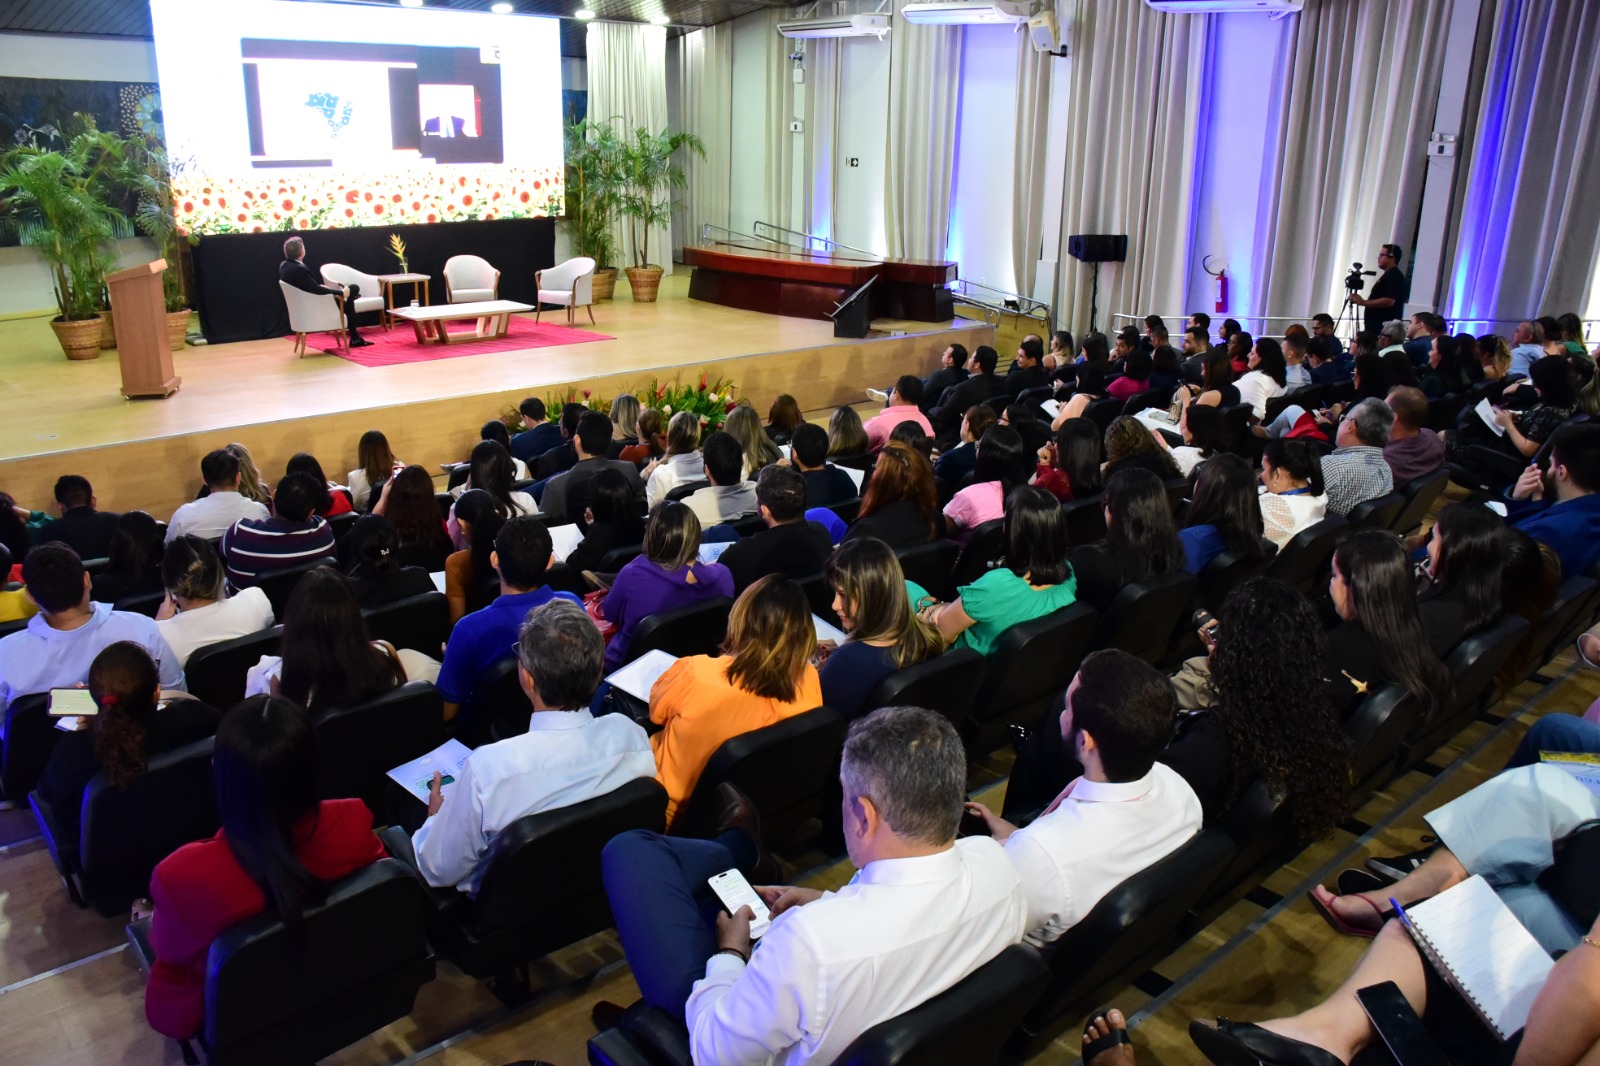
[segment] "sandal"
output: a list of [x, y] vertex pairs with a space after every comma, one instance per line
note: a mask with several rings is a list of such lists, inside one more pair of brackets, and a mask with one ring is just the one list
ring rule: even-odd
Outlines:
[[1575, 646], [1576, 653], [1579, 659], [1591, 668], [1600, 669], [1600, 663], [1589, 657], [1584, 650], [1584, 637], [1591, 635], [1588, 631], [1576, 637]]
[[[1346, 897], [1336, 896], [1319, 885], [1308, 892], [1307, 896], [1314, 908], [1335, 931], [1345, 935], [1370, 939], [1374, 937], [1391, 914], [1363, 896]], [[1359, 899], [1373, 909], [1380, 919], [1378, 928], [1368, 928], [1351, 924], [1336, 913], [1332, 907], [1332, 901], [1341, 898], [1354, 898]]]
[[[1132, 1041], [1127, 1029], [1125, 1016], [1123, 1025], [1119, 1027], [1113, 1025], [1110, 1018], [1112, 1008], [1100, 1008], [1090, 1014], [1085, 1024], [1084, 1031], [1085, 1040], [1081, 1052], [1081, 1061], [1085, 1066], [1089, 1066], [1095, 1058], [1122, 1045], [1131, 1045]], [[1090, 1040], [1089, 1035], [1094, 1022], [1105, 1019], [1109, 1031], [1105, 1034]]]

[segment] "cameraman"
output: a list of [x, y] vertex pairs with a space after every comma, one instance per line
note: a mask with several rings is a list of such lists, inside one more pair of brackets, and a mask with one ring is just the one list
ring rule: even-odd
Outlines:
[[1403, 318], [1404, 304], [1409, 294], [1408, 280], [1398, 266], [1402, 248], [1395, 244], [1384, 244], [1377, 259], [1381, 274], [1374, 283], [1369, 296], [1363, 297], [1356, 293], [1351, 294], [1351, 302], [1366, 309], [1364, 315], [1364, 330], [1375, 334], [1380, 331], [1385, 321]]

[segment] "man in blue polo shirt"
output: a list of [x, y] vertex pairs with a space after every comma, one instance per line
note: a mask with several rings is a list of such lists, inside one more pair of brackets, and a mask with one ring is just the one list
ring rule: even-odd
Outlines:
[[581, 605], [581, 599], [568, 592], [554, 592], [544, 585], [544, 576], [552, 560], [552, 543], [548, 532], [536, 516], [519, 516], [508, 521], [497, 535], [490, 563], [500, 576], [500, 595], [487, 607], [462, 617], [451, 632], [436, 685], [443, 697], [446, 720], [454, 718], [458, 711], [475, 714], [474, 701], [491, 665], [511, 657], [523, 623], [533, 609], [558, 597]]
[[1565, 577], [1583, 573], [1600, 557], [1600, 425], [1587, 424], [1562, 428], [1553, 437], [1548, 471], [1542, 474], [1536, 464], [1530, 464], [1511, 491], [1512, 501], [1506, 520], [1552, 550], [1560, 559]]

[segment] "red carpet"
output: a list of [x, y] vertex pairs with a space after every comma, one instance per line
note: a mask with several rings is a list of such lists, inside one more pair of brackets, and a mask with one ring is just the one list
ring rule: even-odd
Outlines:
[[[318, 335], [308, 340], [308, 344], [327, 354], [338, 355], [365, 367], [390, 366], [496, 352], [615, 339], [593, 331], [549, 324], [536, 324], [529, 318], [512, 316], [507, 336], [496, 339], [447, 344], [419, 344], [410, 323], [396, 322], [388, 333], [378, 326], [363, 327], [360, 332], [370, 345], [351, 349], [348, 357], [334, 347], [331, 335]], [[451, 332], [473, 332], [476, 322], [452, 323]]]

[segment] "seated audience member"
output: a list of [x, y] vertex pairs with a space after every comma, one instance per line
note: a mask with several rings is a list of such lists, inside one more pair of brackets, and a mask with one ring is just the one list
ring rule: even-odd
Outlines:
[[487, 607], [499, 593], [499, 578], [492, 561], [496, 539], [506, 520], [491, 497], [481, 490], [468, 490], [456, 501], [455, 510], [458, 524], [469, 547], [448, 555], [444, 568], [452, 625], [470, 612]]
[[[35, 515], [42, 520], [44, 516], [37, 512], [31, 512], [26, 508], [18, 506], [13, 498], [8, 494], [0, 492], [0, 541], [8, 550], [13, 570], [19, 570], [22, 561], [32, 546], [32, 538], [29, 526]], [[17, 579], [14, 573], [12, 579]]]
[[1048, 370], [1067, 365], [1075, 358], [1076, 347], [1073, 334], [1066, 330], [1057, 330], [1051, 334], [1049, 346], [1044, 362]]
[[815, 631], [806, 597], [796, 582], [771, 574], [752, 585], [734, 602], [720, 656], [699, 655], [680, 658], [657, 679], [650, 694], [650, 719], [663, 729], [651, 737], [658, 777], [668, 794], [667, 825], [670, 832], [677, 814], [690, 797], [707, 762], [724, 741], [818, 707], [823, 703], [817, 671], [809, 662], [816, 648]]
[[637, 470], [631, 463], [606, 458], [611, 444], [612, 422], [600, 412], [587, 412], [580, 418], [577, 432], [574, 438], [578, 460], [570, 469], [551, 478], [544, 490], [542, 511], [548, 524], [553, 525], [575, 522], [582, 524], [584, 511], [588, 507], [593, 478], [603, 470], [614, 471], [625, 480], [631, 493], [642, 500], [644, 489]]
[[828, 444], [827, 432], [822, 427], [807, 423], [803, 423], [793, 431], [790, 442], [790, 460], [792, 467], [803, 475], [807, 488], [806, 509], [822, 507], [856, 498], [860, 493], [854, 480], [841, 469], [827, 462]]
[[978, 445], [978, 454], [971, 482], [955, 494], [943, 510], [951, 535], [964, 545], [974, 529], [985, 522], [1001, 518], [1005, 512], [1005, 502], [1014, 489], [1027, 484], [1032, 468], [1029, 455], [1020, 435], [1010, 427], [995, 425], [985, 432]]
[[1152, 354], [1137, 350], [1128, 356], [1122, 376], [1109, 383], [1106, 389], [1107, 395], [1120, 399], [1126, 400], [1151, 388], [1150, 379], [1154, 366]]
[[158, 629], [182, 668], [193, 652], [208, 645], [256, 633], [274, 626], [274, 610], [261, 588], [247, 587], [232, 596], [228, 596], [223, 563], [210, 542], [192, 535], [184, 535], [167, 544], [162, 563], [162, 576], [167, 595], [155, 616]]
[[1006, 544], [1005, 565], [993, 568], [975, 582], [957, 590], [957, 600], [943, 604], [914, 582], [907, 583], [913, 606], [925, 620], [936, 627], [945, 641], [989, 655], [1009, 627], [1047, 615], [1076, 601], [1076, 580], [1067, 561], [1067, 533], [1065, 515], [1056, 499], [1038, 486], [1025, 486], [1014, 491], [1005, 515]]
[[570, 468], [578, 461], [574, 441], [579, 419], [589, 410], [583, 403], [570, 402], [563, 405], [558, 427], [560, 442], [540, 455], [534, 469], [534, 477], [542, 481]]
[[868, 441], [863, 423], [853, 408], [846, 406], [839, 406], [830, 417], [827, 429], [829, 440], [828, 457], [861, 459], [866, 457], [869, 450]]
[[55, 813], [57, 839], [78, 846], [84, 793], [91, 780], [103, 770], [117, 788], [125, 788], [146, 771], [149, 758], [214, 735], [220, 718], [218, 711], [181, 692], [164, 699], [155, 662], [143, 646], [124, 640], [104, 647], [90, 665], [87, 686], [98, 712], [56, 743], [36, 787], [39, 795]]
[[1477, 384], [1485, 380], [1484, 358], [1477, 337], [1469, 332], [1463, 331], [1454, 336], [1459, 366], [1470, 384]]
[[901, 423], [907, 421], [915, 422], [928, 436], [933, 436], [933, 426], [920, 408], [924, 394], [922, 381], [913, 375], [902, 375], [889, 395], [888, 404], [864, 424], [870, 451], [877, 452], [888, 439], [891, 431]]
[[521, 431], [511, 437], [511, 451], [514, 457], [528, 463], [532, 463], [563, 442], [559, 424], [548, 420], [546, 406], [540, 398], [527, 397], [518, 405], [521, 418]]
[[1264, 553], [1263, 541], [1264, 531], [1255, 476], [1246, 461], [1237, 455], [1223, 454], [1204, 464], [1195, 478], [1191, 502], [1185, 517], [1185, 525], [1178, 533], [1189, 572], [1198, 574], [1218, 555], [1226, 550], [1246, 559], [1260, 559]]
[[1390, 390], [1386, 401], [1394, 416], [1388, 440], [1384, 446], [1384, 458], [1390, 467], [1394, 486], [1401, 486], [1417, 478], [1434, 473], [1444, 465], [1446, 448], [1444, 440], [1434, 431], [1424, 426], [1428, 415], [1427, 397], [1418, 389], [1402, 387]]
[[1260, 480], [1263, 490], [1258, 498], [1265, 536], [1281, 549], [1299, 532], [1325, 518], [1327, 501], [1322, 480], [1320, 460], [1311, 445], [1302, 440], [1281, 438], [1268, 442], [1263, 454]]
[[224, 716], [217, 730], [212, 769], [222, 829], [213, 838], [184, 845], [156, 866], [150, 881], [151, 898], [133, 905], [133, 920], [149, 917], [148, 939], [154, 956], [145, 993], [145, 1017], [156, 1031], [179, 1040], [199, 1034], [204, 1018], [208, 951], [219, 934], [242, 920], [269, 910], [291, 924], [326, 891], [326, 886], [384, 857], [384, 849], [372, 830], [372, 814], [360, 799], [318, 800], [318, 757], [309, 717], [289, 699], [262, 696], [247, 699]]
[[1235, 382], [1250, 371], [1250, 357], [1254, 349], [1254, 338], [1247, 332], [1242, 330], [1230, 336], [1224, 350], [1229, 358], [1231, 371]]
[[119, 641], [131, 641], [143, 647], [156, 662], [163, 687], [180, 690], [185, 682], [182, 666], [162, 636], [154, 619], [139, 614], [115, 610], [108, 604], [91, 602], [89, 578], [77, 554], [63, 544], [47, 543], [32, 549], [22, 562], [22, 576], [29, 597], [41, 612], [30, 619], [25, 629], [0, 638], [0, 714], [15, 698], [59, 687], [72, 687], [86, 681], [91, 663], [102, 648]]
[[1321, 457], [1320, 463], [1326, 498], [1326, 512], [1331, 515], [1347, 515], [1357, 504], [1393, 492], [1393, 474], [1384, 452], [1394, 420], [1393, 410], [1382, 400], [1365, 399], [1352, 406], [1337, 427], [1334, 452]]
[[240, 519], [223, 535], [220, 552], [225, 562], [230, 583], [237, 589], [255, 585], [264, 576], [324, 559], [331, 561], [335, 553], [335, 542], [328, 522], [314, 514], [315, 499], [321, 486], [304, 475], [290, 474], [280, 481], [274, 499], [275, 514], [265, 519]]
[[1425, 630], [1447, 649], [1498, 621], [1505, 612], [1502, 587], [1508, 550], [1508, 531], [1497, 515], [1484, 506], [1459, 502], [1441, 509], [1426, 546], [1426, 584], [1419, 594], [1419, 608]]
[[1341, 623], [1329, 631], [1322, 675], [1333, 683], [1341, 709], [1351, 707], [1361, 696], [1389, 682], [1399, 682], [1419, 701], [1424, 719], [1446, 705], [1452, 684], [1441, 657], [1459, 640], [1460, 622], [1438, 611], [1425, 620], [1419, 609], [1409, 557], [1398, 537], [1386, 532], [1370, 530], [1353, 534], [1340, 543], [1333, 555], [1329, 594]]
[[[243, 443], [233, 442], [225, 446], [225, 450], [233, 454], [239, 461], [240, 478], [238, 491], [245, 497], [261, 504], [270, 510], [272, 503], [272, 489], [264, 482], [249, 450]], [[210, 490], [209, 483], [200, 493], [203, 498]]]
[[769, 410], [765, 432], [774, 445], [789, 444], [795, 430], [806, 423], [796, 400], [791, 394], [783, 393], [776, 398]]
[[1577, 399], [1570, 374], [1570, 366], [1565, 359], [1547, 357], [1534, 363], [1529, 373], [1537, 403], [1526, 411], [1514, 412], [1501, 408], [1494, 408], [1494, 419], [1505, 431], [1503, 437], [1468, 422], [1460, 429], [1444, 434], [1447, 458], [1465, 461], [1468, 445], [1485, 445], [1530, 459], [1536, 456], [1543, 444], [1576, 410]]
[[915, 707], [881, 709], [851, 725], [841, 760], [843, 835], [857, 875], [837, 892], [782, 886], [760, 887], [774, 922], [753, 954], [747, 909], [710, 923], [715, 903], [706, 879], [735, 867], [760, 880], [761, 853], [733, 789], [715, 840], [693, 840], [633, 830], [611, 839], [602, 854], [602, 872], [620, 940], [645, 1001], [687, 1025], [692, 1059], [698, 1063], [833, 1062], [860, 1034], [953, 986], [1023, 935], [1027, 911], [1016, 876], [996, 842], [979, 837], [956, 840], [966, 779], [965, 755], [956, 729], [940, 715]]
[[703, 470], [708, 484], [685, 498], [683, 502], [695, 513], [703, 528], [733, 521], [756, 514], [758, 506], [754, 486], [740, 477], [745, 458], [736, 439], [725, 432], [716, 431], [708, 435], [702, 444]]
[[757, 412], [746, 403], [742, 403], [729, 412], [722, 429], [739, 444], [743, 456], [741, 474], [744, 480], [753, 481], [762, 469], [782, 459], [782, 453], [767, 436]]
[[[1104, 333], [1092, 332], [1084, 336], [1077, 362], [1057, 371], [1054, 377], [1059, 384], [1058, 390], [1068, 384], [1074, 386], [1075, 394], [1095, 398], [1104, 397], [1107, 381], [1113, 375], [1111, 347]], [[1137, 335], [1130, 327], [1117, 338], [1116, 355], [1118, 365], [1133, 351], [1137, 343]]]
[[644, 541], [645, 521], [639, 513], [639, 496], [636, 490], [618, 470], [608, 469], [602, 471], [590, 480], [588, 490], [588, 504], [583, 514], [583, 539], [568, 555], [564, 562], [569, 569], [579, 572], [599, 569], [601, 561], [612, 549], [637, 547]]
[[620, 451], [625, 447], [638, 444], [639, 440], [636, 435], [636, 428], [641, 412], [641, 406], [637, 398], [631, 394], [623, 393], [613, 398], [608, 417], [612, 424], [612, 443], [606, 457], [616, 459], [621, 459]]
[[1402, 386], [1419, 387], [1419, 382], [1414, 366], [1404, 351], [1396, 352], [1392, 351], [1380, 357], [1380, 361], [1386, 369], [1390, 386]]
[[593, 716], [588, 707], [601, 678], [604, 641], [582, 607], [554, 600], [533, 610], [522, 625], [516, 648], [520, 685], [534, 709], [527, 733], [477, 747], [459, 769], [448, 797], [443, 794], [440, 774], [433, 774], [426, 821], [412, 836], [417, 868], [433, 888], [454, 887], [475, 898], [487, 865], [486, 857], [498, 834], [521, 817], [573, 805], [607, 794], [635, 779], [655, 776], [655, 763], [644, 728], [621, 713]]
[[415, 650], [399, 652], [386, 641], [371, 641], [359, 606], [342, 575], [331, 567], [320, 567], [304, 576], [296, 585], [285, 610], [280, 656], [264, 656], [248, 673], [246, 695], [269, 693], [288, 697], [316, 718], [330, 711], [360, 706], [409, 680], [433, 680], [436, 663]]
[[[490, 494], [508, 518], [520, 514], [536, 514], [540, 510], [531, 494], [514, 488], [517, 478], [509, 451], [497, 440], [481, 440], [473, 449], [469, 462], [469, 474], [467, 480], [455, 490], [456, 496], [470, 488], [482, 489]], [[571, 445], [576, 449], [576, 435]], [[599, 418], [609, 424], [604, 415]], [[455, 537], [455, 530], [451, 529], [451, 536]]]
[[943, 450], [934, 466], [934, 473], [942, 482], [953, 489], [961, 486], [972, 473], [976, 462], [976, 443], [987, 429], [996, 423], [997, 418], [992, 407], [985, 403], [980, 403], [968, 409], [962, 417], [959, 434], [959, 443], [953, 447]]
[[1187, 385], [1179, 397], [1180, 402], [1187, 403], [1191, 402], [1222, 408], [1235, 406], [1241, 402], [1239, 388], [1235, 384], [1231, 360], [1226, 350], [1212, 347], [1207, 353], [1200, 385]]
[[732, 576], [722, 564], [698, 561], [702, 527], [693, 512], [682, 502], [667, 501], [654, 508], [645, 529], [642, 554], [629, 562], [616, 575], [601, 605], [605, 620], [618, 628], [606, 648], [605, 669], [608, 674], [627, 663], [634, 632], [640, 622], [650, 615], [683, 608], [714, 597], [735, 595]]
[[1026, 391], [1049, 384], [1049, 377], [1042, 365], [1044, 350], [1042, 339], [1030, 334], [1019, 345], [1012, 365], [1001, 385], [999, 391], [1014, 397]]
[[968, 350], [963, 344], [952, 343], [941, 353], [940, 368], [923, 380], [922, 398], [919, 405], [925, 415], [940, 403], [944, 391], [966, 380], [969, 375], [967, 370]]
[[1072, 549], [1067, 557], [1077, 582], [1077, 597], [1104, 612], [1126, 584], [1185, 569], [1186, 551], [1174, 525], [1166, 491], [1159, 478], [1144, 469], [1121, 470], [1107, 478], [1104, 495], [1107, 533], [1102, 541]]
[[[1227, 430], [1219, 409], [1203, 405], [1183, 405], [1178, 428], [1184, 443], [1178, 446], [1168, 446], [1168, 450], [1181, 476], [1190, 477], [1200, 465], [1227, 449]], [[1153, 433], [1159, 444], [1167, 445], [1166, 437]]]
[[1062, 502], [1093, 497], [1102, 491], [1102, 437], [1098, 426], [1091, 420], [1079, 417], [1063, 421], [1052, 440], [1039, 453], [1040, 461], [1034, 473], [1033, 484], [1044, 488]]
[[1504, 338], [1493, 334], [1487, 334], [1477, 338], [1479, 356], [1481, 364], [1483, 379], [1490, 382], [1504, 381], [1511, 373], [1512, 357], [1511, 352]]
[[[1328, 386], [1350, 380], [1352, 375], [1352, 362], [1340, 358], [1337, 343], [1321, 337], [1311, 339], [1306, 349], [1304, 366], [1307, 371], [1310, 384]], [[1352, 345], [1352, 361], [1358, 346]]]
[[364, 432], [358, 443], [358, 468], [349, 472], [347, 479], [354, 507], [357, 511], [370, 512], [381, 494], [382, 487], [396, 471], [404, 466], [394, 455], [384, 434], [376, 429]]
[[346, 496], [345, 487], [338, 485], [327, 478], [315, 457], [309, 453], [301, 452], [292, 456], [286, 467], [285, 474], [303, 474], [321, 489], [314, 502], [314, 514], [326, 518], [353, 512], [351, 500]]
[[1255, 341], [1248, 358], [1248, 370], [1235, 382], [1242, 402], [1251, 406], [1254, 417], [1258, 420], [1264, 419], [1268, 400], [1283, 396], [1286, 391], [1286, 368], [1281, 346], [1271, 338], [1262, 338]]
[[1202, 815], [1199, 798], [1178, 773], [1156, 761], [1171, 736], [1175, 710], [1173, 690], [1161, 672], [1124, 651], [1111, 649], [1093, 652], [1083, 662], [1068, 689], [1060, 723], [1061, 738], [1083, 770], [1039, 816], [1023, 828], [1009, 823], [980, 803], [967, 803], [967, 809], [980, 815], [1013, 864], [1028, 902], [1027, 941], [1043, 948], [1077, 924], [1112, 888], [1178, 849], [1201, 829]]
[[1181, 369], [1177, 351], [1168, 344], [1162, 344], [1151, 353], [1152, 363], [1152, 370], [1148, 380], [1148, 387], [1160, 399], [1160, 403], [1153, 406], [1166, 406], [1170, 401], [1170, 397], [1182, 382]]
[[846, 542], [865, 537], [881, 540], [897, 551], [925, 544], [942, 536], [945, 526], [938, 504], [932, 469], [926, 458], [909, 446], [897, 441], [890, 441], [880, 453], [865, 491], [857, 520], [850, 527], [844, 538]]
[[874, 710], [866, 702], [877, 684], [889, 675], [942, 653], [944, 644], [937, 631], [911, 611], [904, 574], [895, 553], [881, 540], [860, 537], [841, 546], [828, 560], [823, 574], [834, 593], [832, 607], [849, 639], [835, 648], [826, 642], [821, 650], [827, 654], [819, 673], [824, 704], [851, 720]]
[[[1035, 406], [1030, 402], [1013, 402], [1006, 406], [999, 417], [998, 424], [1014, 429], [1022, 438], [1025, 446], [1030, 454], [1035, 454], [1048, 443], [1051, 433], [1048, 423], [1036, 416]], [[903, 424], [897, 428], [897, 433], [902, 433], [907, 427]], [[902, 437], [911, 443], [911, 439]]]
[[1451, 1023], [1433, 1030], [1451, 1055], [1475, 1054], [1502, 1044], [1424, 959], [1400, 922], [1391, 921], [1391, 899], [1404, 906], [1437, 896], [1473, 876], [1483, 877], [1545, 953], [1562, 956], [1534, 998], [1514, 1059], [1525, 1066], [1572, 1066], [1593, 1060], [1600, 1042], [1600, 1018], [1592, 1009], [1595, 953], [1587, 944], [1600, 937], [1600, 922], [1590, 923], [1575, 915], [1540, 875], [1552, 868], [1564, 837], [1600, 816], [1600, 800], [1582, 784], [1554, 767], [1537, 765], [1506, 771], [1427, 815], [1425, 820], [1442, 845], [1406, 876], [1381, 890], [1340, 897], [1318, 887], [1312, 903], [1338, 932], [1375, 938], [1372, 946], [1331, 997], [1303, 1012], [1261, 1023], [1191, 1021], [1190, 1038], [1213, 1063], [1262, 1062], [1333, 1066], [1354, 1061], [1367, 1046], [1383, 1044], [1355, 993], [1360, 989], [1392, 981], [1417, 1013], [1445, 1015]]
[[1310, 342], [1309, 338], [1302, 338], [1297, 335], [1293, 337], [1286, 336], [1283, 340], [1281, 348], [1285, 364], [1285, 388], [1291, 390], [1313, 383], [1310, 370], [1305, 364]]
[[1332, 316], [1324, 311], [1312, 316], [1310, 329], [1313, 339], [1326, 339], [1334, 345], [1335, 351], [1342, 355], [1342, 346], [1336, 334], [1336, 323]]
[[1180, 375], [1183, 381], [1198, 384], [1202, 379], [1204, 363], [1211, 346], [1207, 328], [1191, 325], [1185, 331], [1182, 343], [1182, 360], [1180, 364]]
[[399, 538], [401, 560], [404, 565], [421, 567], [432, 573], [440, 570], [453, 547], [433, 489], [433, 481], [423, 467], [413, 464], [402, 469], [386, 483], [371, 513], [387, 518], [394, 527]]
[[78, 475], [64, 475], [55, 482], [54, 495], [60, 515], [44, 524], [37, 533], [38, 542], [60, 541], [73, 548], [82, 558], [95, 559], [108, 557], [111, 538], [119, 516], [116, 512], [103, 512], [96, 509], [96, 498], [88, 479]]
[[1600, 556], [1600, 448], [1600, 425], [1577, 425], [1560, 430], [1553, 439], [1548, 471], [1542, 472], [1531, 463], [1509, 492], [1514, 502], [1506, 520], [1555, 553], [1560, 560], [1564, 577], [1584, 573]]
[[649, 507], [653, 508], [665, 499], [670, 491], [680, 485], [704, 480], [704, 460], [700, 450], [700, 426], [698, 416], [688, 411], [679, 411], [668, 421], [666, 453], [646, 467], [642, 475], [646, 481], [646, 500]]
[[114, 604], [124, 598], [160, 592], [163, 587], [160, 568], [164, 547], [164, 535], [156, 520], [144, 511], [128, 511], [118, 517], [110, 543], [106, 567], [92, 576], [91, 596], [97, 601]]
[[1403, 349], [1413, 367], [1419, 368], [1427, 366], [1434, 339], [1439, 336], [1448, 336], [1447, 324], [1443, 318], [1429, 312], [1418, 312], [1411, 316], [1410, 325], [1407, 331], [1408, 337]]
[[1384, 322], [1377, 334], [1375, 347], [1368, 350], [1379, 356], [1383, 356], [1392, 351], [1404, 352], [1409, 327], [1406, 321], [1396, 319]]
[[641, 410], [635, 429], [637, 443], [622, 447], [617, 459], [641, 466], [666, 454], [666, 420], [661, 411], [652, 407]]
[[582, 604], [574, 594], [550, 590], [543, 582], [552, 556], [551, 536], [537, 517], [519, 516], [507, 521], [496, 537], [490, 562], [500, 577], [501, 593], [489, 606], [460, 618], [451, 632], [436, 683], [445, 702], [445, 718], [451, 721], [463, 708], [477, 709], [472, 706], [490, 666], [506, 657], [526, 616], [536, 607], [557, 598]]
[[1102, 472], [1105, 479], [1124, 469], [1143, 469], [1164, 482], [1181, 476], [1180, 468], [1163, 442], [1159, 442], [1143, 423], [1133, 416], [1119, 415], [1108, 426], [1104, 436], [1105, 461]]
[[363, 609], [381, 607], [406, 598], [434, 592], [436, 587], [428, 571], [420, 567], [401, 565], [398, 531], [386, 517], [378, 515], [363, 515], [355, 521], [340, 543], [343, 571], [352, 592]]
[[995, 372], [999, 356], [992, 347], [985, 345], [977, 348], [972, 354], [971, 362], [976, 372], [969, 375], [965, 380], [949, 387], [928, 414], [931, 422], [942, 437], [953, 437], [958, 429], [962, 416], [974, 405], [985, 403], [991, 398], [1005, 391]]
[[762, 577], [773, 574], [799, 579], [820, 573], [833, 548], [833, 541], [827, 530], [817, 523], [807, 520], [804, 477], [789, 467], [773, 465], [762, 469], [755, 487], [759, 513], [768, 528], [736, 542], [724, 551], [719, 560], [732, 574], [736, 593], [741, 593]]
[[217, 540], [238, 520], [243, 518], [266, 519], [269, 515], [267, 507], [240, 494], [241, 481], [240, 464], [238, 456], [225, 448], [210, 452], [201, 461], [202, 477], [209, 492], [205, 496], [178, 507], [169, 521], [166, 536], [168, 541], [184, 534], [193, 534], [209, 540]]
[[1425, 368], [1418, 375], [1418, 385], [1426, 395], [1435, 399], [1466, 390], [1471, 387], [1471, 377], [1463, 360], [1456, 340], [1447, 333], [1440, 333], [1432, 337]]

